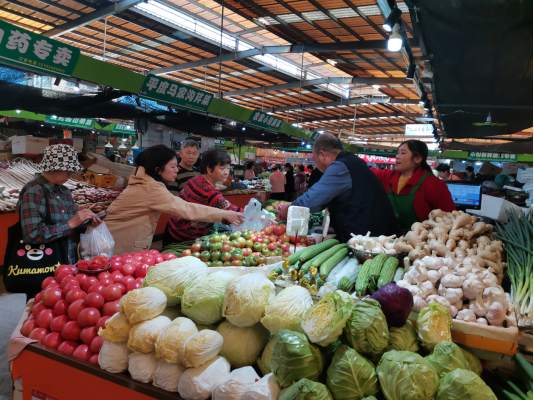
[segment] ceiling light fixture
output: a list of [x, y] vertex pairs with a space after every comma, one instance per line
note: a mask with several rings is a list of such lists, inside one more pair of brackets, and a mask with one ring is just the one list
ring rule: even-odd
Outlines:
[[400, 28], [400, 26], [398, 23], [393, 26], [393, 31], [390, 36], [387, 43], [388, 50], [392, 52], [399, 52], [402, 47], [403, 42], [402, 37], [399, 32]]
[[17, 109], [16, 112], [17, 114], [21, 113], [21, 110]]
[[416, 65], [413, 63], [412, 63], [408, 66], [406, 78], [407, 80], [411, 80], [413, 81], [416, 68]]
[[389, 15], [384, 23], [382, 27], [386, 32], [390, 32], [392, 31], [394, 26], [398, 21], [402, 13], [400, 9], [397, 6], [393, 7]]
[[432, 79], [434, 75], [434, 73], [430, 67], [428, 65], [422, 72], [422, 74], [426, 77], [430, 79]]

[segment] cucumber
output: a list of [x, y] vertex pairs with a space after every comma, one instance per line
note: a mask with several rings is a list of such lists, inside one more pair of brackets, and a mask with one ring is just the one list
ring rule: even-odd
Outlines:
[[294, 253], [288, 257], [288, 259], [291, 265], [296, 264], [299, 259], [299, 257], [309, 250], [311, 246], [302, 249]]
[[348, 253], [348, 249], [346, 245], [345, 246], [345, 247], [341, 249], [336, 253], [329, 259], [320, 266], [320, 277], [324, 279], [326, 279], [333, 268], [341, 261], [346, 257]]
[[346, 244], [338, 244], [328, 249], [320, 254], [319, 254], [318, 258], [315, 258], [312, 263], [311, 267], [315, 267], [318, 268], [340, 250], [344, 248], [348, 248]]
[[304, 254], [299, 257], [299, 262], [301, 266], [307, 261], [308, 261], [327, 250], [332, 247], [339, 244], [339, 241], [335, 239], [330, 239], [322, 243], [310, 246], [309, 247], [310, 251]]

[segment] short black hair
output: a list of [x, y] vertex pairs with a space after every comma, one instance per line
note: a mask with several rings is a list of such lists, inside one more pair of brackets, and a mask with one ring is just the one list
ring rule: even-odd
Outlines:
[[196, 147], [198, 151], [199, 147], [199, 146], [198, 142], [192, 139], [187, 139], [181, 143], [181, 150], [185, 149], [187, 147]]
[[301, 172], [304, 172], [305, 168], [303, 165], [299, 165], [298, 168]]
[[254, 165], [254, 163], [253, 162], [249, 162], [247, 165], [246, 169], [251, 169]]
[[285, 166], [285, 168], [290, 168], [288, 169], [293, 170], [293, 166], [289, 163], [287, 163], [283, 166]]
[[465, 170], [467, 171], [465, 172], [474, 172], [474, 168], [471, 166], [467, 166]]
[[314, 166], [312, 165], [308, 165], [308, 168], [311, 172], [314, 168]]
[[209, 168], [213, 170], [216, 166], [225, 166], [231, 164], [231, 159], [230, 155], [226, 151], [219, 148], [214, 149], [209, 151], [203, 154], [202, 161], [202, 169], [204, 173], [207, 173], [207, 169]]
[[159, 172], [163, 172], [166, 166], [172, 159], [176, 159], [176, 151], [162, 144], [150, 147], [140, 153], [135, 157], [134, 162], [138, 167], [145, 167], [145, 173], [158, 182], [163, 182], [163, 181]]
[[273, 165], [271, 168], [272, 171], [278, 171], [279, 169], [278, 165]]
[[450, 166], [447, 164], [443, 163], [439, 165], [438, 165], [436, 169], [436, 171], [441, 172], [445, 172], [450, 173]]
[[313, 153], [317, 155], [320, 151], [324, 151], [330, 153], [337, 153], [344, 150], [343, 145], [339, 138], [333, 135], [328, 133], [324, 133], [318, 137], [314, 144], [313, 149]]
[[428, 146], [423, 142], [419, 140], [408, 140], [401, 143], [398, 147], [398, 150], [402, 145], [406, 145], [412, 154], [412, 159], [418, 156], [422, 158], [421, 163], [417, 165], [417, 168], [422, 168], [428, 172], [432, 171], [430, 167], [427, 162], [428, 152]]

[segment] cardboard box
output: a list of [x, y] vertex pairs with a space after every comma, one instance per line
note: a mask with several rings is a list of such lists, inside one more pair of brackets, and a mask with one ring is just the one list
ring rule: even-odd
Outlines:
[[95, 158], [91, 157], [87, 154], [82, 152], [82, 153], [79, 154], [78, 157], [80, 163], [86, 170], [91, 166], [96, 163], [97, 160]]
[[519, 214], [523, 212], [522, 208], [508, 201], [503, 198], [493, 197], [495, 196], [482, 195], [481, 208], [480, 210], [466, 210], [470, 213], [490, 218], [501, 221], [507, 224], [508, 218], [506, 211], [512, 210], [519, 215]]
[[14, 136], [12, 139], [12, 154], [43, 154], [45, 148], [49, 146], [49, 139], [30, 136]]
[[102, 146], [97, 146], [96, 149], [96, 154], [100, 155], [104, 155], [105, 154], [104, 149], [104, 147]]
[[12, 141], [8, 141], [10, 140], [6, 141], [0, 141], [0, 152], [3, 152], [11, 150], [12, 146]]
[[72, 139], [73, 143], [73, 148], [74, 146], [77, 152], [82, 152], [83, 149], [84, 139], [80, 138], [74, 138]]
[[479, 170], [479, 173], [490, 176], [495, 176], [499, 175], [502, 171], [502, 168], [498, 167], [494, 165], [489, 162], [484, 162], [484, 163]]
[[85, 175], [85, 181], [86, 181], [98, 187], [104, 188], [107, 187], [113, 186], [115, 183], [115, 176], [106, 174], [99, 174], [94, 172], [88, 171], [87, 171]]
[[110, 174], [110, 169], [106, 167], [97, 164], [93, 164], [88, 168], [88, 172], [92, 172], [100, 174]]

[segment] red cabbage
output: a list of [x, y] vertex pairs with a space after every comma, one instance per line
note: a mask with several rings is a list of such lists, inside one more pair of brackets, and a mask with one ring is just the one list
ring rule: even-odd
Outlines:
[[407, 289], [399, 287], [395, 282], [391, 282], [391, 283], [384, 285], [370, 297], [379, 302], [389, 327], [390, 328], [394, 327], [399, 328], [404, 326], [414, 305], [412, 293]]

